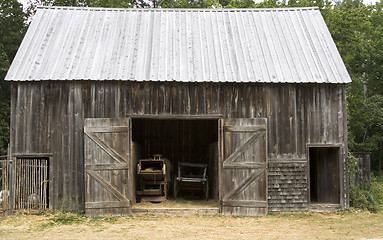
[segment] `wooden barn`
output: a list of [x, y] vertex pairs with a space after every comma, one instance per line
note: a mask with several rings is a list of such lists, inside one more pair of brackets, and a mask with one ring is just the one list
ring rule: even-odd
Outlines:
[[44, 201], [46, 209], [83, 210], [90, 215], [117, 214], [130, 214], [137, 203], [138, 187], [137, 165], [141, 159], [150, 159], [158, 153], [168, 160], [167, 199], [175, 198], [173, 191], [179, 178], [177, 169], [184, 163], [206, 166], [205, 191], [207, 198], [216, 202], [222, 214], [262, 215], [270, 211], [302, 211], [336, 209], [347, 209], [349, 205], [347, 169], [346, 84], [351, 80], [318, 8], [252, 9], [115, 9], [60, 7], [41, 7], [37, 11], [6, 77], [12, 84], [10, 153], [13, 160], [13, 181], [22, 190], [24, 166], [46, 166], [42, 172], [38, 167], [30, 168], [35, 183], [25, 195], [20, 197], [20, 190], [11, 192], [13, 208], [22, 208], [22, 202], [36, 194], [35, 201]]

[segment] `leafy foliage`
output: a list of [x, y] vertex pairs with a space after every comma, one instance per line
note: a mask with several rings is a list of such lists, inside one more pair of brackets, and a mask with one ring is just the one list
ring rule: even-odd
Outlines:
[[348, 87], [347, 97], [349, 149], [354, 152], [372, 152], [372, 167], [378, 171], [379, 160], [381, 161], [379, 154], [382, 150], [383, 134], [383, 119], [382, 115], [383, 107], [383, 53], [383, 44], [382, 40], [383, 18], [382, 4], [378, 3], [375, 5], [365, 6], [359, 1], [346, 0], [337, 4], [333, 10], [327, 12], [325, 16], [325, 20], [353, 81]]
[[0, 44], [3, 45], [3, 49], [7, 55], [9, 61], [12, 60], [16, 53], [22, 39], [24, 35], [25, 25], [24, 26], [25, 15], [23, 11], [22, 6], [17, 0], [0, 0]]
[[10, 84], [4, 81], [8, 68], [16, 53], [20, 43], [24, 35], [25, 27], [24, 21], [25, 19], [25, 15], [23, 11], [22, 6], [17, 0], [0, 0], [0, 134], [0, 155], [6, 155], [9, 140], [9, 136], [10, 94]]
[[372, 212], [377, 212], [382, 210], [383, 200], [383, 183], [380, 181], [378, 181], [378, 178], [374, 176], [371, 177], [371, 182], [367, 181], [362, 182], [361, 184], [357, 186], [353, 184], [350, 184], [350, 205], [355, 208], [366, 209]]
[[357, 161], [353, 154], [349, 152], [348, 155], [348, 164], [349, 182], [350, 206], [356, 208], [362, 209], [366, 209], [372, 212], [377, 212], [383, 210], [383, 175], [376, 177], [372, 172], [371, 181], [365, 180], [359, 185], [355, 185], [355, 181], [356, 167]]
[[86, 218], [83, 213], [69, 212], [59, 212], [56, 214], [54, 214], [52, 219], [51, 220], [53, 223], [61, 225], [69, 225], [82, 223], [86, 221]]

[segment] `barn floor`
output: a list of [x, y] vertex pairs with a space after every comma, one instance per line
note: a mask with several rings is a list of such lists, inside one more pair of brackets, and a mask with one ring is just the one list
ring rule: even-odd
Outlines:
[[206, 215], [213, 215], [219, 213], [219, 202], [211, 200], [208, 201], [204, 200], [167, 200], [164, 202], [159, 203], [143, 202], [139, 203], [135, 203], [132, 208], [132, 212], [136, 214], [149, 214], [147, 213], [156, 214], [163, 214], [163, 213], [179, 215], [199, 214]]
[[209, 201], [203, 200], [167, 200], [165, 201], [160, 203], [142, 202], [133, 204], [133, 208], [219, 208], [219, 202], [212, 200], [207, 200]]

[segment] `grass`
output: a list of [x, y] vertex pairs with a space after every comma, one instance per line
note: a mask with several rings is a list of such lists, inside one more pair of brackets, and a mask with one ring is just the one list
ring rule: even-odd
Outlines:
[[59, 225], [64, 225], [81, 224], [88, 220], [87, 219], [84, 214], [75, 212], [76, 213], [68, 212], [60, 212], [57, 214], [53, 215], [53, 217], [49, 220], [52, 222]]
[[24, 212], [17, 212], [11, 216], [0, 218], [0, 239], [78, 239], [162, 239], [166, 238], [175, 239], [194, 239], [198, 238], [219, 239], [345, 239], [372, 239], [383, 238], [383, 230], [382, 226], [383, 220], [383, 176], [372, 176], [372, 183], [365, 183], [351, 190], [350, 195], [352, 204], [355, 208], [345, 211], [329, 213], [295, 212], [270, 212], [266, 217], [252, 216], [200, 215], [181, 216], [148, 214], [119, 217], [110, 216], [96, 217], [85, 216], [82, 212], [44, 211]]
[[309, 218], [313, 216], [313, 213], [309, 212], [270, 212], [269, 211], [268, 216], [272, 216], [277, 218], [288, 219], [296, 219]]
[[70, 226], [81, 225], [85, 224], [90, 226], [94, 226], [101, 225], [104, 223], [116, 223], [121, 217], [110, 216], [98, 217], [91, 217], [85, 216], [85, 214], [81, 212], [71, 211], [42, 211], [38, 212], [30, 211], [19, 211], [8, 217], [4, 217], [0, 219], [0, 225], [2, 222], [6, 222], [6, 224], [13, 224], [16, 226], [20, 225], [24, 222], [19, 219], [35, 216], [39, 216], [43, 217], [33, 226], [40, 230], [45, 230], [47, 229], [65, 225]]
[[383, 176], [376, 176], [371, 172], [371, 181], [364, 181], [358, 185], [354, 185], [352, 177], [350, 180], [350, 205], [355, 208], [366, 209], [372, 212], [378, 212], [383, 210]]
[[136, 215], [121, 217], [106, 216], [102, 217], [89, 217], [77, 212], [43, 212], [39, 214], [24, 212], [0, 219], [0, 239], [69, 239], [156, 239], [171, 238], [194, 239], [198, 238], [217, 239], [280, 239], [284, 238], [295, 239], [338, 239], [383, 238], [382, 224], [383, 220], [383, 212], [375, 213], [355, 209], [333, 213], [317, 213], [303, 212], [281, 213], [271, 213], [264, 217], [256, 216], [250, 216], [244, 217], [219, 215], [201, 215], [177, 216], [171, 215]]

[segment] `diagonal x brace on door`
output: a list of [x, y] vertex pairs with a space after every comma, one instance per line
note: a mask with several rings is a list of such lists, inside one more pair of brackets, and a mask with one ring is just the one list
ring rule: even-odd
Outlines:
[[109, 192], [121, 201], [130, 201], [123, 195], [115, 188], [109, 183], [104, 180], [101, 176], [94, 171], [92, 170], [85, 170], [85, 172], [91, 176], [91, 177], [101, 185]]
[[265, 170], [266, 169], [259, 169], [252, 174], [241, 183], [240, 183], [238, 187], [231, 192], [223, 199], [224, 201], [229, 200], [233, 200], [233, 197], [241, 192], [259, 177]]
[[223, 164], [224, 166], [232, 164], [235, 160], [249, 148], [266, 133], [263, 130], [262, 132], [258, 132], [253, 134], [238, 150], [233, 153], [225, 160]]
[[102, 149], [107, 153], [114, 159], [118, 162], [121, 163], [126, 163], [129, 162], [118, 153], [114, 150], [109, 147], [108, 146], [103, 140], [98, 137], [93, 133], [85, 131], [86, 136], [87, 136], [94, 142]]

